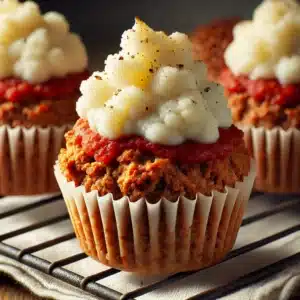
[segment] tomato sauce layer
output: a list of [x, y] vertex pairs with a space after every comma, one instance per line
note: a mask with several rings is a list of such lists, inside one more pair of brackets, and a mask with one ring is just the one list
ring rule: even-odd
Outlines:
[[32, 84], [19, 78], [7, 78], [0, 80], [0, 102], [21, 102], [27, 100], [41, 100], [59, 98], [70, 95], [78, 90], [80, 85], [81, 81], [87, 79], [89, 75], [89, 71], [83, 71], [85, 72], [70, 74], [62, 78], [53, 78], [45, 82], [36, 84]]
[[185, 163], [189, 164], [194, 163], [199, 163], [217, 159], [221, 159], [230, 155], [236, 146], [243, 143], [243, 132], [235, 127], [234, 125], [227, 129], [219, 128], [220, 136], [217, 142], [210, 144], [204, 144], [188, 141], [182, 144], [175, 146], [169, 146], [151, 143], [142, 137], [136, 136], [129, 136], [114, 140], [110, 140], [102, 136], [90, 128], [87, 120], [79, 119], [75, 125], [74, 130], [76, 138], [76, 144], [83, 148], [84, 152], [89, 156], [94, 158], [97, 162], [102, 162], [107, 165], [114, 161], [124, 150], [131, 149], [139, 150], [143, 153], [147, 154], [151, 154], [157, 157], [163, 158], [167, 158], [175, 162]]
[[272, 104], [276, 104], [286, 106], [295, 106], [300, 104], [300, 84], [294, 84], [282, 85], [278, 80], [274, 79], [267, 79], [251, 80], [246, 76], [235, 76], [229, 69], [225, 69], [222, 73], [220, 77], [220, 81], [222, 85], [226, 88], [229, 93], [248, 93], [252, 97], [259, 101], [271, 101]]

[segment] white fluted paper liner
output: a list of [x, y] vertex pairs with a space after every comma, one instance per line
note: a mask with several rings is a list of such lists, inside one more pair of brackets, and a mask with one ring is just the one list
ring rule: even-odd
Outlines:
[[262, 192], [279, 193], [300, 193], [300, 130], [292, 128], [285, 130], [280, 127], [276, 127], [272, 129], [266, 129], [262, 127], [257, 128], [245, 126], [239, 126], [239, 128], [243, 130], [246, 144], [252, 153], [256, 161], [257, 175], [255, 183], [255, 189]]
[[18, 195], [48, 193], [58, 191], [57, 183], [53, 175], [53, 165], [56, 161], [59, 150], [64, 144], [64, 134], [71, 127], [68, 125], [58, 127], [50, 126], [45, 128], [37, 127], [26, 128], [21, 126], [13, 128], [3, 124], [0, 128], [0, 195]]
[[252, 164], [251, 170], [248, 176], [244, 178], [243, 182], [237, 182], [234, 188], [226, 187], [224, 194], [213, 190], [211, 197], [200, 194], [193, 201], [182, 196], [175, 202], [162, 199], [153, 204], [141, 199], [135, 202], [130, 202], [127, 196], [114, 201], [111, 194], [99, 197], [97, 191], [85, 192], [84, 186], [76, 187], [74, 182], [67, 182], [57, 164], [54, 168], [54, 172], [69, 211], [76, 235], [79, 240], [84, 251], [89, 255], [105, 264], [122, 270], [147, 274], [168, 274], [181, 271], [195, 270], [216, 263], [221, 260], [232, 247], [241, 223], [245, 207], [250, 196], [255, 176], [254, 164]]

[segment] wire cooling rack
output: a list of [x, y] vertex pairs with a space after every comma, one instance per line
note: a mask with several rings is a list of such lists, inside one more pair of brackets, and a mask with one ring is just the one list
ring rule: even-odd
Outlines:
[[[289, 246], [294, 241], [300, 239], [300, 199], [296, 197], [292, 198], [273, 197], [256, 194], [250, 199], [248, 210], [244, 219], [235, 247], [228, 255], [223, 262], [217, 266], [195, 272], [181, 273], [167, 277], [139, 279], [128, 273], [106, 267], [93, 261], [95, 267], [91, 267], [87, 262], [88, 258], [79, 248], [60, 195], [29, 198], [18, 198], [11, 200], [12, 205], [5, 209], [1, 208], [1, 202], [5, 203], [9, 197], [0, 199], [0, 254], [4, 255], [43, 272], [81, 289], [102, 299], [153, 299], [159, 295], [159, 299], [172, 299], [172, 291], [176, 290], [176, 299], [217, 299], [238, 291], [273, 275], [300, 261], [300, 252]], [[74, 253], [63, 253], [62, 249], [68, 248], [66, 243], [73, 243]], [[24, 225], [15, 228], [13, 225], [15, 220], [24, 220]], [[53, 260], [53, 252], [62, 254], [61, 258]], [[37, 238], [43, 230], [47, 230], [47, 234], [42, 234], [42, 239]], [[231, 271], [224, 277], [224, 270], [228, 270], [228, 265]], [[20, 242], [25, 235], [29, 236]], [[203, 281], [207, 281], [204, 285], [200, 285]], [[83, 274], [77, 270], [84, 270]], [[81, 264], [81, 268], [77, 268]]]

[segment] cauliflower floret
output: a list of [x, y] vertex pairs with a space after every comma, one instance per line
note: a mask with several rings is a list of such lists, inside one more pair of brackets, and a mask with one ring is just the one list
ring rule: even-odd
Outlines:
[[153, 92], [159, 96], [168, 97], [175, 97], [183, 91], [188, 90], [192, 90], [197, 88], [197, 84], [196, 79], [192, 71], [186, 70], [181, 70], [177, 68], [171, 67], [161, 67], [157, 72], [153, 78], [152, 87]]
[[87, 67], [88, 62], [88, 58], [87, 54], [86, 49], [83, 44], [80, 37], [76, 34], [75, 33], [71, 33], [69, 34], [68, 34], [63, 43], [62, 48], [67, 58], [66, 64], [66, 68], [68, 71], [68, 73], [74, 73], [79, 72], [83, 70]]
[[184, 68], [190, 69], [192, 68], [194, 63], [193, 56], [191, 55], [192, 51], [192, 44], [187, 35], [186, 35], [182, 33], [176, 32], [172, 34], [169, 37], [171, 41], [173, 50], [172, 52], [174, 56], [172, 66], [184, 65]]
[[140, 119], [149, 111], [151, 103], [147, 101], [148, 99], [146, 92], [142, 91], [141, 89], [134, 86], [129, 86], [119, 91], [110, 99], [106, 102], [106, 106], [109, 107], [117, 108], [121, 110], [126, 114], [127, 118], [133, 120]]
[[135, 20], [135, 24], [133, 28], [124, 32], [121, 39], [121, 46], [123, 54], [129, 53], [131, 55], [136, 55], [142, 52], [149, 60], [153, 61], [155, 60], [160, 61], [160, 56], [162, 55], [161, 50], [168, 46], [168, 36], [162, 32], [155, 32], [143, 22], [137, 18]]
[[47, 30], [43, 28], [40, 28], [35, 31], [27, 38], [24, 49], [21, 56], [21, 59], [25, 60], [36, 59], [44, 59], [49, 48], [49, 38]]
[[264, 63], [270, 58], [271, 52], [268, 44], [262, 39], [253, 37], [253, 40], [251, 44], [247, 43], [247, 37], [241, 37], [238, 43], [231, 43], [227, 48], [225, 52], [225, 59], [227, 64], [231, 66], [231, 70], [236, 74], [245, 73], [251, 72], [252, 70], [257, 64]]
[[69, 24], [66, 19], [63, 15], [56, 12], [49, 12], [44, 15], [44, 17], [45, 23], [50, 35], [51, 40], [54, 45], [59, 45], [69, 32], [70, 28]]
[[14, 66], [14, 73], [21, 77], [25, 80], [35, 83], [43, 81], [46, 81], [49, 77], [49, 70], [50, 68], [46, 60], [41, 61], [33, 60], [27, 60], [25, 61], [18, 61]]
[[53, 76], [61, 77], [65, 75], [68, 71], [65, 67], [65, 62], [67, 59], [65, 55], [65, 54], [61, 48], [53, 48], [48, 52], [47, 59], [51, 66], [51, 68]]
[[169, 130], [169, 129], [165, 124], [161, 123], [153, 123], [153, 124], [149, 126], [145, 132], [145, 138], [154, 143], [157, 143], [171, 145], [176, 145], [181, 144], [184, 140], [183, 136], [179, 133], [178, 133], [174, 130]]
[[80, 90], [83, 96], [79, 98], [76, 104], [76, 110], [79, 116], [83, 118], [87, 118], [87, 113], [90, 109], [99, 107], [103, 107], [106, 101], [111, 98], [115, 90], [109, 85], [107, 81], [103, 80], [101, 76], [102, 74], [96, 71], [90, 78], [86, 80], [81, 83]]
[[138, 55], [133, 58], [126, 58], [118, 54], [116, 55], [109, 55], [105, 63], [106, 63], [105, 72], [107, 77], [111, 84], [117, 88], [123, 88], [132, 85], [141, 88], [146, 88], [150, 82], [153, 76], [154, 70], [150, 60], [148, 60], [147, 57], [140, 55], [139, 57]]
[[276, 76], [279, 80], [280, 82], [284, 84], [289, 83], [295, 83], [299, 82], [300, 74], [300, 57], [298, 56], [294, 56], [290, 57], [285, 57], [280, 60], [276, 68]]
[[115, 139], [119, 137], [122, 132], [123, 127], [125, 119], [124, 113], [116, 108], [112, 109], [108, 107], [101, 107], [103, 108], [98, 108], [91, 110], [89, 110], [87, 114], [87, 118], [93, 129], [94, 129], [100, 133], [104, 136], [110, 139]]
[[19, 39], [11, 44], [8, 49], [8, 53], [11, 58], [15, 61], [16, 60], [21, 56], [23, 51], [25, 47], [25, 40], [23, 39]]
[[39, 8], [37, 4], [31, 1], [26, 1], [26, 2], [18, 6], [17, 10], [12, 14], [10, 16], [11, 20], [15, 23], [16, 26], [11, 28], [10, 30], [14, 32], [15, 32], [16, 37], [15, 35], [14, 40], [21, 38], [27, 37], [30, 33], [36, 29], [41, 27], [44, 25], [44, 21]]

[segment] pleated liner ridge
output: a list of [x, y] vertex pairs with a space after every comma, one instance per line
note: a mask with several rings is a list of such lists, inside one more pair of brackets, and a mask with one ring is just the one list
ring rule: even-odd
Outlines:
[[213, 191], [211, 196], [197, 195], [196, 199], [191, 200], [181, 196], [175, 203], [162, 198], [156, 203], [152, 204], [143, 199], [131, 203], [127, 196], [114, 201], [111, 194], [99, 197], [97, 191], [85, 192], [84, 186], [76, 187], [73, 181], [68, 183], [56, 164], [55, 169], [55, 175], [65, 200], [76, 235], [84, 251], [90, 256], [109, 266], [126, 271], [135, 272], [147, 275], [162, 274], [169, 274], [177, 272], [199, 269], [219, 262], [233, 247], [251, 191], [254, 182], [255, 172], [254, 163], [248, 176], [244, 178], [244, 182], [237, 182], [235, 188], [227, 187], [224, 193]]
[[45, 127], [47, 128], [35, 127], [27, 128], [20, 126], [14, 128], [4, 125], [0, 127], [0, 195], [24, 195], [46, 193], [59, 191], [57, 183], [53, 174], [53, 164], [55, 163], [59, 151], [64, 144], [64, 134], [70, 127], [69, 125], [58, 127]]
[[266, 129], [262, 127], [257, 128], [244, 126], [240, 126], [238, 127], [244, 131], [244, 138], [247, 146], [250, 150], [256, 162], [257, 176], [254, 187], [257, 191], [273, 193], [300, 193], [300, 130], [292, 128], [287, 130], [278, 127], [271, 129]]

